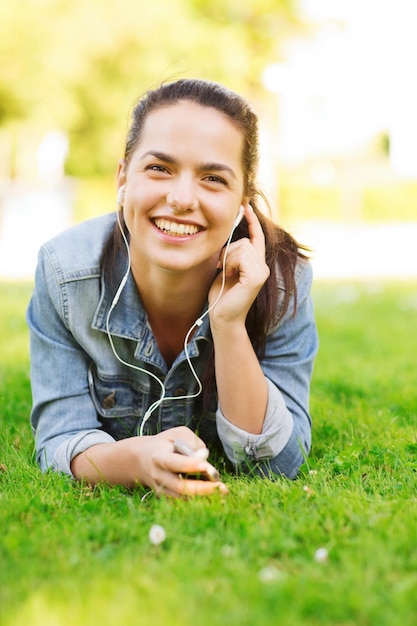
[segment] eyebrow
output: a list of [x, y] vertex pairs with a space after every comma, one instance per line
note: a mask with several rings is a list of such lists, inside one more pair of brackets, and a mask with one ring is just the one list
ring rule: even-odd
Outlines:
[[[199, 169], [202, 171], [214, 171], [221, 172], [223, 171], [229, 173], [234, 179], [238, 179], [237, 178], [236, 174], [232, 168], [226, 164], [214, 162], [207, 162], [199, 164]], [[144, 159], [150, 156], [164, 162], [173, 164], [174, 165], [178, 163], [178, 162], [175, 158], [168, 154], [163, 152], [149, 150], [141, 155], [141, 159]]]

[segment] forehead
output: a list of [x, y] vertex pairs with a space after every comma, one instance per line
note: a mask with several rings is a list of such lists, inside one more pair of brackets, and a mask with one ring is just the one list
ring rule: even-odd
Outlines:
[[231, 119], [222, 112], [212, 107], [207, 107], [186, 100], [182, 100], [176, 103], [163, 106], [153, 110], [147, 115], [136, 150], [152, 149], [164, 151], [170, 148], [180, 152], [186, 150], [194, 154], [201, 153], [204, 161], [211, 160], [221, 160], [232, 161], [237, 168], [242, 167], [243, 137], [242, 131], [238, 129]]

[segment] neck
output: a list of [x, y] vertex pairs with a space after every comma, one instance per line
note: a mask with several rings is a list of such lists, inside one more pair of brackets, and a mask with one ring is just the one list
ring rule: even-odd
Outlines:
[[185, 326], [190, 326], [199, 316], [207, 300], [208, 291], [215, 276], [216, 271], [214, 267], [204, 273], [201, 272], [201, 268], [197, 271], [178, 273], [158, 269], [145, 272], [136, 270], [133, 265], [132, 271], [142, 302], [151, 323], [158, 320], [165, 321], [170, 320], [178, 323], [182, 321]]
[[215, 275], [215, 269], [204, 278], [200, 272], [192, 276], [187, 272], [186, 276], [170, 272], [159, 272], [139, 273], [132, 267], [133, 274], [151, 327], [161, 353], [169, 368], [183, 348], [185, 339], [189, 330], [200, 316], [207, 298], [208, 291]]

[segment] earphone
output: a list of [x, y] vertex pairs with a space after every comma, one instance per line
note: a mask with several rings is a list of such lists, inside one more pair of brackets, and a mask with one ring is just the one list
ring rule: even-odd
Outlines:
[[[238, 213], [233, 225], [233, 230], [238, 226], [242, 219], [244, 215], [245, 210], [243, 206], [244, 205], [241, 205]], [[233, 231], [232, 232], [233, 234]]]
[[195, 393], [181, 396], [166, 396], [166, 390], [162, 381], [153, 373], [141, 367], [125, 361], [118, 355], [110, 332], [109, 325], [110, 316], [116, 306], [125, 285], [128, 279], [131, 268], [131, 258], [129, 244], [122, 226], [120, 219], [120, 213], [124, 192], [124, 184], [118, 189], [117, 200], [117, 220], [127, 252], [128, 262], [127, 268], [123, 276], [109, 309], [106, 319], [106, 331], [113, 354], [119, 362], [128, 367], [147, 374], [156, 380], [160, 387], [161, 391], [159, 399], [151, 404], [143, 416], [139, 431], [139, 436], [143, 436], [144, 427], [154, 411], [164, 402], [171, 400], [180, 400], [198, 397], [202, 391], [202, 384], [193, 366], [188, 353], [188, 345], [190, 337], [195, 328], [201, 326], [204, 319], [217, 304], [224, 291], [226, 276], [225, 270], [226, 258], [234, 231], [241, 221], [244, 215], [244, 207], [241, 205], [226, 243], [222, 266], [222, 281], [219, 293], [215, 300], [206, 310], [194, 323], [188, 331], [184, 340], [184, 350], [187, 362], [191, 372], [196, 380], [198, 389]]
[[117, 196], [117, 205], [122, 206], [124, 197], [125, 185], [123, 185], [119, 188]]

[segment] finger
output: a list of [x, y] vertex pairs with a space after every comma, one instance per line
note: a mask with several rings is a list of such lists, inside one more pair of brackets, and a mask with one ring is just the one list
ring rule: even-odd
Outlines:
[[172, 490], [165, 486], [161, 485], [162, 486], [155, 487], [154, 490], [158, 498], [162, 496], [164, 496], [174, 498], [178, 498], [183, 497], [182, 494]]
[[229, 492], [225, 484], [220, 481], [212, 482], [196, 479], [189, 479], [184, 476], [167, 472], [162, 479], [155, 484], [153, 488], [157, 496], [180, 497], [184, 497], [204, 496], [211, 495], [215, 493], [219, 493], [226, 496]]
[[225, 274], [228, 279], [234, 276], [237, 278], [242, 269], [246, 269], [247, 272], [256, 265], [256, 262], [259, 256], [259, 250], [258, 252], [248, 238], [242, 238], [234, 242], [232, 245], [227, 256], [225, 266]]
[[[178, 474], [193, 475], [197, 474], [208, 480], [215, 482], [219, 481], [220, 475], [216, 468], [206, 460], [208, 455], [208, 450], [201, 448], [194, 452], [180, 440], [176, 440], [174, 444], [176, 450], [174, 454], [170, 454], [158, 455], [154, 460], [159, 469], [170, 474]], [[187, 454], [190, 450], [191, 454]], [[204, 452], [204, 458], [202, 455]]]
[[182, 454], [186, 456], [192, 456], [201, 460], [206, 460], [209, 455], [209, 450], [204, 447], [200, 447], [195, 449], [190, 446], [183, 441], [178, 439], [176, 439], [173, 444], [175, 452]]
[[167, 454], [161, 455], [154, 459], [160, 469], [176, 474], [210, 474], [212, 466], [206, 461], [194, 456], [186, 456], [176, 453], [171, 453]]
[[247, 221], [250, 241], [253, 246], [258, 253], [264, 258], [265, 254], [265, 237], [261, 226], [259, 220], [254, 211], [252, 207], [248, 204], [245, 208], [245, 217]]
[[211, 482], [191, 479], [179, 478], [179, 493], [183, 496], [202, 496], [211, 495], [215, 493], [219, 493], [226, 496], [229, 492], [225, 484], [219, 481], [217, 482]]

